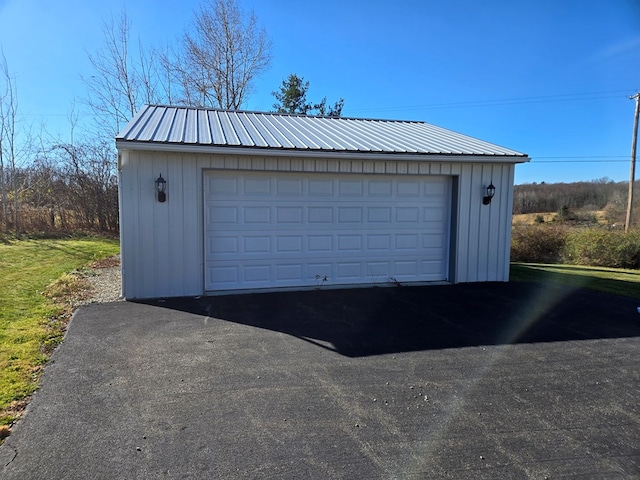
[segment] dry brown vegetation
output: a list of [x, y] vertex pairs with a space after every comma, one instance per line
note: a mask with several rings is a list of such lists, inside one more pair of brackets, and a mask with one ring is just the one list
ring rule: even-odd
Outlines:
[[20, 166], [4, 171], [3, 191], [0, 196], [0, 232], [19, 234], [24, 233], [54, 233], [87, 231], [118, 232], [118, 202], [115, 153], [111, 145], [104, 143], [88, 144], [62, 144], [50, 145], [30, 158], [25, 158]]
[[516, 262], [553, 263], [635, 269], [640, 268], [640, 229], [636, 228], [624, 233], [624, 225], [610, 224], [605, 212], [584, 210], [578, 213], [573, 213], [566, 209], [558, 213], [534, 213], [514, 215], [511, 240], [511, 260]]
[[[514, 189], [514, 199], [513, 210], [514, 218], [524, 214], [529, 218], [533, 218], [535, 223], [541, 223], [555, 220], [567, 220], [566, 215], [579, 217], [589, 222], [595, 214], [595, 223], [605, 223], [609, 225], [624, 225], [627, 205], [628, 182], [615, 182], [604, 178], [588, 182], [560, 183], [551, 184], [539, 183], [516, 185]], [[634, 202], [634, 213], [633, 224], [637, 226], [640, 222], [640, 194]], [[636, 189], [640, 192], [640, 182], [636, 183]]]

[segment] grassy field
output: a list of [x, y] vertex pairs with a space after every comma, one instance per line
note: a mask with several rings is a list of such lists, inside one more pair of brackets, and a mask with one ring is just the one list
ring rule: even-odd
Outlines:
[[65, 274], [88, 265], [92, 262], [119, 253], [118, 240], [99, 238], [82, 237], [69, 239], [25, 240], [0, 240], [0, 277], [2, 284], [0, 291], [0, 427], [8, 425], [19, 415], [26, 400], [36, 389], [41, 369], [53, 349], [62, 339], [69, 307], [54, 300], [78, 288], [73, 277]]
[[588, 288], [596, 290], [640, 299], [640, 270], [634, 270], [556, 264], [511, 263], [510, 277], [511, 281], [535, 281], [547, 283], [555, 283], [572, 286]]
[[[537, 223], [541, 218], [546, 223], [553, 222], [559, 220], [559, 216], [557, 212], [546, 212], [542, 213], [515, 214], [512, 217], [512, 225], [532, 225]], [[602, 210], [591, 210], [579, 212], [579, 215], [586, 218], [593, 218], [598, 224], [605, 225], [609, 223], [606, 218], [606, 213]]]

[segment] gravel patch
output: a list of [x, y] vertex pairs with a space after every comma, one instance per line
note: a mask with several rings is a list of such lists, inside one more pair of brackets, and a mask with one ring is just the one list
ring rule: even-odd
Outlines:
[[120, 255], [116, 255], [95, 264], [91, 268], [84, 277], [91, 286], [91, 290], [87, 292], [86, 297], [79, 301], [79, 304], [101, 303], [121, 301], [121, 280]]

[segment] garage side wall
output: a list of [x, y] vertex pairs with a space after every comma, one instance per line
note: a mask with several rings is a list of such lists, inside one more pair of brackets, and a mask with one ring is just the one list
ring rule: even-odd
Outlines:
[[[454, 216], [456, 224], [452, 226], [452, 244], [454, 248], [450, 255], [452, 282], [507, 281], [509, 272], [510, 231], [514, 164], [460, 163], [394, 161], [309, 159], [226, 156], [186, 153], [120, 150], [120, 187], [121, 242], [124, 296], [128, 299], [203, 295], [204, 289], [203, 172], [208, 169], [344, 173], [450, 175], [457, 178], [456, 197], [452, 203], [458, 208]], [[156, 202], [154, 181], [161, 174], [167, 181], [167, 202]], [[491, 205], [482, 205], [482, 197], [487, 185], [493, 181], [497, 193]]]
[[[123, 294], [127, 299], [201, 295], [203, 290], [202, 269], [202, 203], [198, 200], [201, 196], [201, 172], [193, 156], [184, 162], [182, 156], [171, 153], [156, 153], [132, 151], [123, 151], [121, 155], [119, 191], [120, 199], [120, 228], [123, 280]], [[161, 174], [167, 181], [167, 201], [163, 203], [157, 202], [155, 194], [155, 180]]]
[[[458, 187], [458, 209], [456, 247], [454, 257], [456, 277], [452, 280], [457, 283], [495, 281], [509, 281], [509, 268], [514, 176], [515, 164], [465, 164], [461, 170]], [[490, 205], [483, 205], [482, 201], [487, 186], [492, 183], [496, 188], [496, 193]]]

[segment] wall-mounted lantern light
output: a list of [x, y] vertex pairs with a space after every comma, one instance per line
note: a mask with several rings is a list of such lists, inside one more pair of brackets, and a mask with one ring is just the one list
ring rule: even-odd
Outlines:
[[494, 185], [493, 186], [492, 181], [489, 186], [486, 189], [486, 194], [483, 198], [483, 204], [488, 206], [491, 202], [493, 197], [494, 197], [496, 189]]
[[157, 197], [158, 202], [165, 202], [166, 200], [166, 180], [162, 177], [161, 173], [160, 176], [155, 180], [155, 184]]

